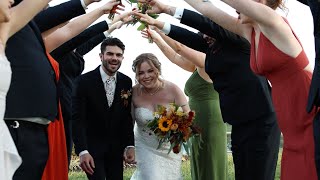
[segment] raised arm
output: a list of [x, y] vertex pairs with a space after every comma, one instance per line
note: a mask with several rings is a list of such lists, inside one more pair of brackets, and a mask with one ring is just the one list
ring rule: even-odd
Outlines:
[[[185, 70], [193, 73], [196, 68], [194, 64], [188, 61], [187, 61], [175, 51], [166, 43], [162, 40], [160, 36], [155, 33], [155, 31], [149, 30], [148, 29], [148, 33], [144, 32], [144, 37], [148, 38], [147, 37], [147, 34], [150, 34], [153, 40], [165, 56], [173, 63], [177, 65], [181, 68]], [[171, 41], [175, 41], [173, 40], [171, 39]]]
[[[78, 35], [70, 40], [66, 42], [62, 45], [60, 46], [50, 53], [55, 59], [58, 59], [66, 54], [84, 44], [84, 43], [87, 44], [87, 42], [91, 40], [92, 38], [97, 36], [98, 34], [102, 34], [102, 39], [100, 42], [105, 38], [103, 34], [104, 31], [108, 30], [108, 25], [106, 21], [102, 21], [88, 28]], [[89, 49], [91, 46], [87, 48]], [[94, 47], [97, 45], [93, 46]]]
[[230, 15], [218, 8], [209, 1], [203, 2], [205, 1], [199, 0], [185, 0], [185, 2], [186, 2], [202, 14], [207, 17], [211, 19], [211, 20], [219, 25], [225, 29], [244, 37], [248, 39], [251, 37], [247, 37], [247, 33], [249, 26], [241, 24], [238, 20], [238, 19]]
[[[274, 10], [279, 6], [281, 1], [279, 0], [274, 1], [268, 0], [253, 1], [249, 0], [222, 0], [226, 3], [237, 10], [240, 14], [240, 21], [243, 17], [246, 19], [250, 19], [252, 27], [258, 34], [260, 30], [279, 50], [292, 57], [297, 57], [299, 53], [303, 50], [301, 45], [293, 33], [292, 30], [286, 21]], [[252, 34], [249, 32], [248, 36]], [[188, 1], [193, 1], [191, 0], [185, 0]]]
[[177, 53], [182, 56], [184, 60], [190, 60], [192, 59], [191, 63], [195, 66], [202, 68], [204, 67], [204, 63], [201, 61], [205, 59], [205, 53], [200, 52], [190, 48], [178, 42], [167, 36], [159, 31], [157, 31], [158, 33], [167, 44]]
[[107, 31], [99, 34], [93, 37], [89, 40], [77, 48], [76, 47], [76, 52], [83, 56], [84, 55], [86, 54], [99, 44], [105, 39], [116, 29], [122, 28], [121, 27], [123, 22], [120, 21], [112, 25], [111, 26]]
[[5, 45], [8, 38], [9, 38], [23, 27], [40, 11], [52, 0], [23, 0], [23, 1], [19, 3], [19, 4], [12, 8], [11, 18], [9, 22], [8, 22], [3, 26], [1, 27], [2, 35], [1, 39]]
[[107, 3], [101, 7], [91, 12], [81, 16], [78, 18], [69, 23], [63, 27], [57, 30], [51, 34], [47, 37], [44, 38], [46, 48], [48, 52], [51, 52], [62, 44], [75, 36], [80, 33], [87, 27], [97, 19], [104, 14], [105, 14], [109, 13], [113, 6], [120, 3], [118, 2], [120, 1], [112, 0]]
[[81, 3], [81, 0], [71, 0], [69, 1], [68, 1], [52, 7], [50, 7], [42, 11], [38, 14], [35, 16], [34, 20], [36, 23], [41, 33], [42, 33], [52, 28], [68, 21], [73, 18], [83, 14], [85, 14], [85, 10]]
[[[212, 81], [208, 75], [205, 71], [204, 66], [205, 68], [205, 57], [206, 57], [205, 53], [200, 52], [183, 45], [167, 36], [159, 30], [155, 30], [162, 38], [166, 43], [162, 43], [167, 46], [169, 45], [170, 46], [168, 51], [172, 50], [171, 56], [172, 58], [172, 54], [174, 55], [172, 60], [166, 55], [169, 59], [172, 62], [176, 64], [181, 67], [179, 64], [182, 64], [192, 66], [192, 69], [190, 69], [190, 72], [194, 72], [196, 69], [202, 78], [208, 82], [212, 83]], [[149, 31], [149, 33], [153, 33], [154, 35], [154, 32]], [[164, 54], [168, 53], [169, 52], [164, 52]]]

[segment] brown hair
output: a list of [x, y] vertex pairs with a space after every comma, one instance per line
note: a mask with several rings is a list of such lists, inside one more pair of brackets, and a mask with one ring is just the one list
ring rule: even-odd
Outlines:
[[150, 66], [157, 69], [160, 76], [161, 74], [161, 64], [158, 59], [154, 54], [150, 53], [142, 53], [144, 54], [140, 54], [133, 62], [132, 69], [136, 74], [139, 66], [140, 67], [143, 62], [147, 62]]
[[266, 5], [275, 10], [275, 9], [279, 7], [281, 9], [285, 9], [285, 7], [282, 1], [283, 0], [266, 0]]

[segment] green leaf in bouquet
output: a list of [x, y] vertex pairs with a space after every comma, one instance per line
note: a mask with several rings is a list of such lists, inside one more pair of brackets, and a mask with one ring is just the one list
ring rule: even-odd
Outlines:
[[159, 16], [159, 14], [148, 14], [149, 16], [155, 19], [157, 19]]
[[136, 0], [127, 0], [131, 3], [138, 3], [138, 1]]
[[185, 150], [188, 156], [190, 155], [190, 148], [191, 144], [190, 141], [186, 141], [188, 142], [182, 143]]
[[147, 124], [147, 127], [152, 128], [159, 126], [158, 125], [158, 121], [155, 119], [151, 121]]
[[137, 30], [141, 31], [146, 28], [146, 24], [145, 23], [141, 23], [141, 24], [137, 29]]
[[161, 148], [163, 143], [164, 143], [165, 139], [164, 140], [163, 138], [159, 140], [159, 143], [157, 149], [160, 149]]
[[175, 142], [171, 143], [171, 145], [167, 154], [171, 154], [170, 153], [175, 146], [176, 145], [178, 144], [174, 141]]

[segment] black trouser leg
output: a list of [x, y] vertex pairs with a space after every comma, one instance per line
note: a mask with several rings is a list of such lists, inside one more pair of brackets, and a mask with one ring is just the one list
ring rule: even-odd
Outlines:
[[274, 180], [275, 173], [277, 162], [279, 149], [280, 137], [280, 131], [277, 124], [276, 119], [274, 114], [262, 117], [256, 120], [249, 121], [248, 123], [239, 125], [232, 126], [232, 132], [231, 136], [233, 157], [235, 170], [235, 180]]
[[25, 121], [18, 121], [20, 125], [17, 129], [12, 127], [14, 121], [8, 119], [6, 122], [16, 146], [19, 153], [22, 159], [22, 163], [13, 176], [13, 180], [40, 180], [43, 174], [43, 172], [47, 162], [49, 153], [48, 141], [47, 132], [47, 126]]

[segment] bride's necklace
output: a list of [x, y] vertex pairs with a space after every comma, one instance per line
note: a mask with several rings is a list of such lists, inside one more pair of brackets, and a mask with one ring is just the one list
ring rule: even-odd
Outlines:
[[154, 92], [151, 92], [149, 91], [145, 88], [144, 87], [145, 92], [151, 96], [156, 95], [154, 94], [158, 93], [161, 88], [163, 84], [161, 81], [160, 84]]

